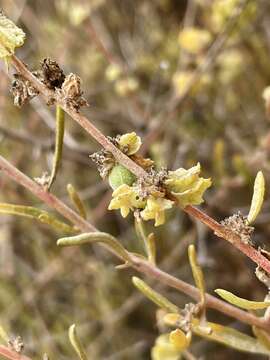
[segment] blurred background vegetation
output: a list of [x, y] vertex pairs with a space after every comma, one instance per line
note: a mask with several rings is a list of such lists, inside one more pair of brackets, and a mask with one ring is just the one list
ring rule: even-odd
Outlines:
[[[270, 4], [267, 0], [249, 1], [237, 19], [233, 15], [242, 2], [238, 0], [47, 0], [1, 0], [1, 6], [9, 17], [17, 22], [27, 34], [26, 45], [16, 53], [32, 69], [37, 68], [40, 61], [46, 57], [56, 60], [67, 73], [72, 72], [82, 77], [84, 94], [90, 105], [84, 112], [104, 134], [112, 136], [133, 131], [146, 138], [145, 149], [158, 165], [174, 169], [192, 165], [200, 161], [205, 177], [212, 176], [213, 186], [207, 193], [204, 207], [207, 213], [219, 220], [239, 210], [246, 214], [250, 204], [254, 177], [258, 170], [263, 170], [268, 184], [270, 179], [270, 96], [266, 89], [270, 82], [269, 54], [270, 50]], [[99, 247], [62, 249], [56, 248], [56, 239], [60, 236], [45, 225], [16, 217], [0, 216], [0, 323], [11, 333], [22, 336], [28, 354], [40, 359], [42, 353], [48, 353], [52, 360], [76, 358], [67, 337], [68, 327], [73, 323], [78, 324], [78, 331], [91, 359], [119, 360], [124, 359], [149, 359], [151, 348], [161, 329], [155, 307], [133, 288], [130, 279], [132, 270], [115, 270], [116, 260]], [[166, 225], [156, 229], [147, 224], [149, 230], [156, 233], [158, 245], [158, 263], [163, 269], [188, 282], [193, 283], [187, 257], [187, 246], [192, 242], [197, 244], [199, 259], [205, 274], [208, 292], [221, 287], [251, 299], [262, 299], [266, 291], [255, 277], [253, 264], [233, 247], [211, 234], [205, 227], [189, 218], [180, 211], [172, 211]], [[87, 156], [100, 148], [80, 127], [68, 118], [61, 172], [53, 187], [53, 193], [69, 203], [65, 186], [71, 182], [79, 191], [87, 207], [89, 220], [102, 230], [115, 234], [130, 251], [142, 251], [134, 229], [132, 216], [124, 220], [118, 213], [106, 210], [111, 192], [107, 184], [101, 180], [95, 166]], [[32, 178], [51, 170], [54, 144], [54, 109], [46, 106], [42, 99], [36, 99], [21, 109], [15, 108], [10, 95], [10, 80], [2, 63], [0, 70], [0, 153]], [[260, 357], [238, 353], [222, 346], [195, 338], [190, 349], [197, 359], [257, 359]], [[43, 207], [30, 193], [0, 174], [0, 201]], [[255, 243], [268, 245], [270, 234], [270, 200], [267, 194], [263, 210], [256, 222]], [[156, 287], [182, 308], [188, 300], [185, 296], [157, 284]], [[244, 324], [235, 323], [215, 312], [208, 311], [209, 319], [246, 331]], [[185, 91], [196, 69], [203, 67], [186, 96]]]

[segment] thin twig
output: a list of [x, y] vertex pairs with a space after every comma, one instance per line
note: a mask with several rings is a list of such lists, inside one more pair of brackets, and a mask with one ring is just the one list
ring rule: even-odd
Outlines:
[[[147, 176], [147, 174], [143, 168], [138, 165], [123, 153], [84, 116], [71, 107], [68, 107], [64, 101], [58, 99], [58, 103], [70, 116], [74, 120], [92, 137], [103, 147], [107, 150], [111, 152], [117, 161], [127, 168], [139, 178]], [[220, 237], [228, 241], [268, 273], [270, 274], [270, 262], [259, 252], [251, 246], [247, 244], [243, 244], [240, 237], [231, 231], [229, 231], [223, 226], [207, 215], [193, 206], [188, 206], [183, 210], [187, 213], [202, 222], [210, 228]], [[49, 89], [35, 77], [21, 61], [14, 55], [11, 58], [11, 62], [19, 73], [33, 84], [37, 90], [41, 93], [47, 102], [52, 99], [55, 99], [55, 95], [53, 91]]]
[[[50, 207], [54, 208], [61, 214], [72, 222], [80, 231], [85, 232], [98, 231], [95, 227], [81, 217], [62, 202], [56, 197], [49, 193], [39, 185], [22, 173], [0, 155], [0, 167], [8, 177], [26, 188]], [[199, 298], [199, 291], [193, 286], [168, 274], [131, 253], [128, 253], [132, 261], [131, 266], [136, 270], [159, 281], [164, 284], [179, 290], [197, 301]], [[237, 308], [211, 295], [207, 294], [206, 297], [206, 306], [214, 309], [250, 325], [254, 325], [269, 331], [270, 325], [263, 318], [259, 318], [251, 314]], [[111, 248], [107, 248], [110, 252], [119, 257]]]

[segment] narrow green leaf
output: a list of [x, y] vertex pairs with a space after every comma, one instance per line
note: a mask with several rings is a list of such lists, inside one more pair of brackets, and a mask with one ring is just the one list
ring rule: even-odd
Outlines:
[[265, 180], [262, 171], [259, 171], [256, 176], [254, 184], [254, 189], [249, 213], [247, 217], [247, 221], [250, 223], [254, 222], [260, 211], [263, 203], [265, 190]]
[[61, 221], [60, 221], [50, 214], [48, 213], [42, 213], [38, 218], [41, 222], [49, 225], [59, 231], [62, 232], [69, 234], [74, 234], [75, 230], [74, 227], [71, 226]]
[[23, 45], [25, 38], [25, 33], [10, 20], [0, 11], [0, 59], [8, 57], [14, 54], [15, 48]]
[[188, 253], [190, 265], [192, 270], [193, 277], [196, 285], [200, 292], [201, 302], [204, 306], [205, 302], [205, 283], [203, 273], [201, 267], [198, 265], [196, 252], [195, 247], [194, 245], [189, 245], [188, 249]]
[[207, 326], [212, 329], [210, 333], [202, 331], [200, 326], [198, 326], [199, 322], [198, 320], [195, 320], [192, 329], [193, 332], [200, 336], [209, 340], [221, 343], [227, 346], [235, 349], [240, 351], [258, 354], [266, 355], [270, 356], [270, 350], [261, 343], [256, 339], [252, 337], [238, 331], [232, 328], [223, 326], [215, 323], [207, 322]]
[[85, 351], [77, 335], [76, 329], [76, 325], [74, 324], [70, 326], [69, 331], [69, 339], [80, 360], [87, 360], [87, 356]]
[[81, 216], [85, 219], [87, 218], [86, 210], [82, 201], [78, 193], [72, 184], [68, 184], [67, 187], [67, 191], [72, 202], [74, 204], [78, 211]]
[[148, 298], [158, 306], [161, 308], [165, 309], [168, 311], [175, 313], [179, 312], [180, 309], [163, 296], [154, 290], [142, 280], [140, 278], [136, 277], [132, 277], [132, 281], [135, 286], [139, 290]]
[[63, 232], [70, 234], [74, 233], [75, 231], [73, 227], [65, 223], [60, 221], [55, 217], [51, 214], [43, 210], [34, 207], [28, 206], [10, 204], [4, 203], [0, 203], [0, 213], [25, 217], [38, 220], [51, 226], [57, 230]]
[[130, 256], [129, 255], [125, 248], [111, 235], [107, 233], [99, 232], [93, 232], [89, 233], [85, 233], [75, 236], [62, 238], [57, 241], [57, 245], [62, 246], [74, 246], [83, 245], [83, 244], [99, 242], [103, 243], [109, 247], [117, 254], [121, 256], [125, 261], [130, 262], [131, 262]]
[[63, 109], [59, 106], [57, 104], [56, 109], [56, 122], [55, 143], [55, 148], [53, 164], [52, 172], [50, 178], [50, 180], [48, 186], [48, 190], [49, 190], [53, 183], [55, 179], [61, 162], [63, 145], [64, 136], [65, 124], [65, 113]]
[[248, 310], [255, 310], [267, 308], [269, 305], [270, 307], [270, 302], [262, 302], [250, 301], [239, 297], [230, 292], [223, 289], [216, 289], [215, 292], [222, 298], [228, 302], [240, 308]]

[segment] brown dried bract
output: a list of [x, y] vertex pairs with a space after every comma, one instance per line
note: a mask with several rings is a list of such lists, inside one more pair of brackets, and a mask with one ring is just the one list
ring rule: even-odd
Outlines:
[[14, 98], [14, 105], [20, 107], [32, 99], [39, 94], [38, 90], [35, 89], [31, 83], [19, 74], [14, 74], [15, 79], [12, 83], [11, 92]]
[[80, 107], [84, 106], [88, 106], [88, 102], [84, 99], [82, 95], [83, 93], [81, 89], [81, 81], [80, 77], [75, 74], [71, 73], [65, 78], [64, 84], [63, 82], [61, 89], [56, 89], [57, 97], [59, 98], [66, 103], [67, 106], [73, 108], [77, 111], [79, 111]]
[[238, 235], [243, 243], [248, 244], [253, 246], [253, 244], [251, 240], [251, 236], [254, 231], [254, 227], [250, 226], [247, 221], [246, 217], [244, 216], [239, 212], [221, 221], [221, 225], [225, 226], [228, 230], [232, 231]]
[[148, 158], [145, 158], [140, 155], [136, 154], [130, 156], [131, 159], [144, 169], [147, 170], [151, 169], [153, 167], [154, 163], [154, 161]]

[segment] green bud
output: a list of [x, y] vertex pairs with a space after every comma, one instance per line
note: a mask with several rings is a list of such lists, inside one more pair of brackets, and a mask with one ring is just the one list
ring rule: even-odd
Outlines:
[[113, 190], [117, 189], [120, 186], [124, 184], [130, 186], [135, 182], [136, 178], [136, 176], [123, 166], [119, 164], [115, 166], [114, 166], [109, 175], [109, 183]]

